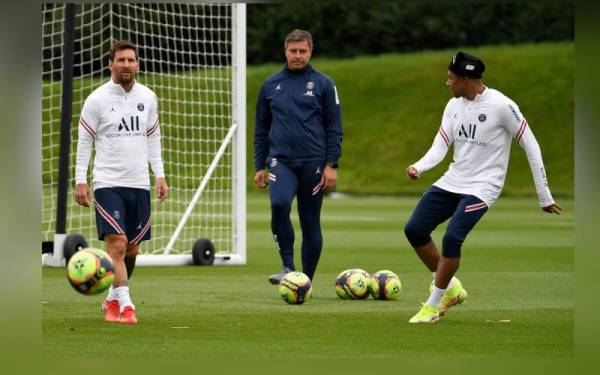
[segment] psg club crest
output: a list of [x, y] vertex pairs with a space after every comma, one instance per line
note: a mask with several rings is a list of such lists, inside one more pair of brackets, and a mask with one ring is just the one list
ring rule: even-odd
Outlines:
[[306, 87], [307, 90], [309, 91], [314, 89], [314, 83], [312, 81], [308, 81], [310, 82], [307, 82]]
[[478, 118], [480, 122], [484, 122], [486, 119], [487, 118], [485, 114], [480, 114]]
[[143, 103], [139, 103], [137, 106], [137, 108], [140, 112], [144, 111], [144, 107]]

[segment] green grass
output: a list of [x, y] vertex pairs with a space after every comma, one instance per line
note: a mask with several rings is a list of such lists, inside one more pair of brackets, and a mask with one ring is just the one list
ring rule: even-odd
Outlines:
[[[463, 248], [463, 258], [459, 276], [469, 293], [468, 303], [452, 309], [434, 326], [410, 325], [406, 322], [426, 297], [431, 277], [410, 248], [401, 230], [418, 198], [378, 197], [326, 200], [323, 208], [324, 249], [314, 282], [313, 300], [299, 306], [286, 305], [278, 296], [275, 288], [267, 284], [266, 277], [281, 267], [269, 231], [268, 199], [266, 194], [251, 194], [248, 201], [248, 265], [238, 267], [193, 267], [137, 268], [130, 284], [141, 322], [136, 327], [104, 323], [99, 307], [102, 298], [77, 295], [68, 284], [63, 269], [43, 269], [42, 312], [42, 348], [45, 355], [54, 359], [87, 357], [100, 358], [208, 359], [254, 358], [284, 358], [308, 360], [322, 358], [368, 359], [421, 358], [571, 358], [574, 354], [574, 225], [573, 200], [561, 201], [566, 211], [560, 216], [544, 215], [533, 198], [501, 198], [469, 236]], [[350, 301], [338, 299], [333, 286], [337, 273], [349, 267], [361, 267], [372, 273], [385, 267], [399, 274], [404, 285], [398, 301]], [[439, 244], [445, 226], [440, 226], [433, 236]], [[510, 324], [487, 321], [510, 320]]]

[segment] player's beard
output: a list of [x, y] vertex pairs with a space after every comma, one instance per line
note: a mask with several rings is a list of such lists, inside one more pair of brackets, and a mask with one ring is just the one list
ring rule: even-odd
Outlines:
[[[123, 72], [123, 71], [119, 73], [115, 77], [117, 81], [116, 83], [123, 85], [126, 85], [130, 83], [134, 80], [135, 76], [135, 74], [131, 71], [127, 71]], [[123, 74], [125, 73], [130, 73], [127, 75]]]

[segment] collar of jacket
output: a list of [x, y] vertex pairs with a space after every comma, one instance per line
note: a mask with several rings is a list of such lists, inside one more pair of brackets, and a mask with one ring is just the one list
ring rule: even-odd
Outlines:
[[299, 75], [303, 74], [307, 72], [313, 71], [312, 65], [309, 62], [303, 69], [297, 70], [290, 70], [287, 63], [285, 63], [283, 69], [287, 74], [292, 75]]

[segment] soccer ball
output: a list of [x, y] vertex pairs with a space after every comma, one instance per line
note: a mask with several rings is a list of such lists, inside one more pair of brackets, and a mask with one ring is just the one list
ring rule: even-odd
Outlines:
[[393, 300], [397, 299], [400, 293], [401, 289], [401, 282], [398, 276], [394, 272], [387, 270], [383, 270], [377, 272], [373, 274], [370, 280], [370, 292], [374, 299], [389, 300]]
[[364, 299], [368, 297], [369, 293], [369, 285], [370, 275], [362, 269], [357, 268], [355, 269], [349, 269], [341, 272], [336, 279], [336, 292], [339, 297], [343, 299]]
[[107, 253], [101, 250], [92, 248], [87, 248], [76, 252], [70, 259], [67, 265], [67, 276], [70, 283], [77, 292], [87, 295], [91, 295], [98, 294], [106, 290], [112, 283], [114, 279], [114, 268], [112, 260]]
[[312, 284], [307, 275], [301, 272], [288, 272], [282, 279], [278, 287], [278, 292], [283, 300], [290, 304], [302, 304], [311, 298], [312, 292]]

